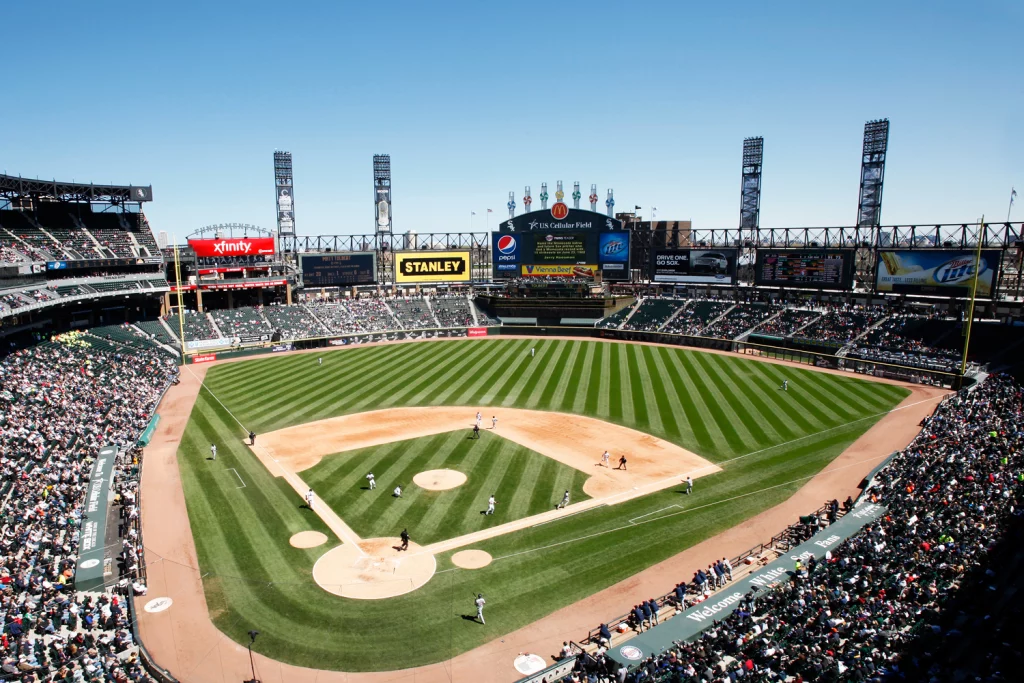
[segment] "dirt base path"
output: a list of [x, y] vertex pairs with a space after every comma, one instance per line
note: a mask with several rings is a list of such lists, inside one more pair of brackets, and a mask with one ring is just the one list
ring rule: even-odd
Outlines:
[[[918, 432], [920, 419], [931, 413], [945, 389], [903, 384], [913, 391], [897, 410], [884, 417], [832, 463], [788, 500], [722, 533], [583, 600], [563, 608], [527, 626], [445, 662], [399, 671], [354, 674], [315, 670], [281, 663], [254, 653], [258, 677], [266, 683], [442, 683], [469, 681], [476, 683], [506, 683], [521, 678], [512, 663], [521, 652], [534, 652], [546, 657], [559, 651], [562, 640], [579, 638], [596, 625], [626, 611], [637, 596], [664, 592], [680, 578], [724, 555], [732, 556], [765, 540], [826, 500], [856, 494], [859, 481], [888, 454], [906, 446]], [[185, 683], [233, 683], [251, 677], [247, 649], [228, 638], [213, 625], [207, 609], [176, 460], [177, 450], [207, 366], [189, 366], [182, 374], [181, 384], [171, 388], [158, 409], [162, 419], [145, 456], [141, 496], [149, 591], [146, 598], [171, 597], [175, 603], [165, 611], [153, 614], [140, 610], [138, 617], [141, 638], [156, 661]]]

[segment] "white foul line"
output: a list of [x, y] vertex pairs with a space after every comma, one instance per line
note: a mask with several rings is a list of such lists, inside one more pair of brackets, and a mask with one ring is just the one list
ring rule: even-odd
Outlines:
[[238, 488], [245, 488], [246, 486], [245, 482], [242, 479], [235, 468], [227, 468], [229, 469], [235, 473], [237, 478], [239, 479], [241, 486], [235, 487]]

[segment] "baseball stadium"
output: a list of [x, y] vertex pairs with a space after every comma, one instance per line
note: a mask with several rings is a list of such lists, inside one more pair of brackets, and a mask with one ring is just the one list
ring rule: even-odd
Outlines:
[[[614, 210], [614, 193], [591, 187], [588, 210], [577, 182], [567, 205], [561, 180], [553, 196], [509, 193], [508, 217], [490, 233], [399, 234], [391, 229], [391, 157], [372, 158], [376, 229], [371, 234], [303, 237], [295, 229], [291, 153], [273, 153], [277, 228], [225, 223], [198, 228], [180, 245], [157, 237], [145, 213], [152, 186], [98, 186], [0, 177], [3, 290], [2, 424], [4, 480], [5, 681], [489, 681], [866, 680], [939, 648], [954, 670], [978, 670], [984, 647], [966, 624], [1016, 617], [1012, 601], [982, 616], [971, 607], [975, 595], [1012, 586], [991, 567], [1014, 560], [1022, 492], [1020, 348], [1020, 223], [917, 226], [878, 226], [881, 190], [864, 185], [855, 227], [764, 229], [758, 226], [761, 139], [743, 143], [745, 192], [739, 228], [701, 230], [684, 221], [646, 221]], [[887, 144], [889, 122], [866, 123], [864, 150]]]

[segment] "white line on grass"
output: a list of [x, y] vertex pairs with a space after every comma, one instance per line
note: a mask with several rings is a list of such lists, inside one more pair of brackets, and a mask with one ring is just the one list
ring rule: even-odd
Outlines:
[[246, 488], [246, 484], [245, 483], [240, 476], [235, 468], [227, 468], [229, 469], [235, 473], [241, 485], [235, 488]]
[[634, 524], [636, 520], [656, 514], [660, 512], [674, 508], [683, 509], [678, 504], [674, 504], [669, 506], [630, 519], [629, 522], [630, 524]]

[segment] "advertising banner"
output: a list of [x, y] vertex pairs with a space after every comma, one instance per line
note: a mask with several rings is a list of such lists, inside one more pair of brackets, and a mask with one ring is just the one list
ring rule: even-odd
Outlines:
[[370, 284], [376, 283], [376, 254], [372, 252], [355, 252], [351, 253], [325, 254], [300, 254], [301, 269], [303, 273], [303, 281], [306, 287], [322, 287]]
[[492, 254], [495, 278], [512, 277], [517, 277], [519, 274], [524, 236], [520, 235], [504, 233], [492, 233]]
[[765, 285], [787, 287], [811, 287], [835, 289], [852, 289], [855, 254], [854, 250], [791, 249], [787, 250], [758, 249], [756, 254], [755, 277], [755, 284], [759, 286]]
[[600, 234], [598, 248], [598, 259], [603, 278], [607, 280], [629, 280], [629, 232], [609, 232]]
[[521, 277], [547, 277], [551, 276], [562, 277], [569, 277], [592, 278], [596, 276], [598, 269], [597, 265], [549, 265], [540, 264], [536, 265], [523, 265], [521, 268]]
[[112, 482], [112, 474], [118, 452], [117, 447], [108, 445], [101, 448], [92, 467], [85, 503], [85, 508], [82, 521], [75, 577], [75, 586], [76, 590], [93, 591], [104, 589], [105, 557], [105, 537], [107, 512]]
[[[895, 250], [879, 252], [879, 259], [876, 265], [876, 291], [883, 292], [922, 294], [935, 294], [958, 297], [968, 297], [974, 280], [975, 252], [971, 250]], [[999, 250], [983, 250], [980, 255], [977, 297], [992, 298], [997, 280], [1000, 254]]]
[[275, 251], [275, 241], [273, 237], [260, 237], [256, 238], [191, 239], [187, 240], [189, 247], [193, 249], [197, 257], [217, 257], [240, 256], [273, 255]]
[[291, 186], [281, 186], [279, 185], [277, 189], [278, 219], [279, 231], [281, 235], [293, 235], [295, 230], [294, 223], [294, 214], [292, 190]]
[[703, 283], [732, 284], [735, 278], [737, 254], [736, 249], [670, 249], [653, 251], [651, 273], [653, 282], [678, 283]]
[[542, 235], [533, 235], [533, 248], [531, 257], [526, 260], [535, 264], [543, 264], [547, 263], [577, 265], [596, 262], [596, 241], [593, 235], [579, 234], [559, 234], [549, 233]]
[[395, 281], [399, 284], [408, 284], [434, 282], [470, 282], [470, 251], [408, 251], [406, 252], [395, 252]]
[[471, 338], [478, 337], [487, 337], [487, 327], [472, 327], [467, 329], [467, 336]]
[[197, 354], [192, 357], [192, 363], [198, 363], [211, 362], [216, 360], [216, 353], [210, 353], [206, 354]]
[[232, 341], [228, 338], [218, 338], [214, 339], [190, 340], [186, 342], [186, 349], [193, 349], [214, 348], [224, 346], [229, 346]]

